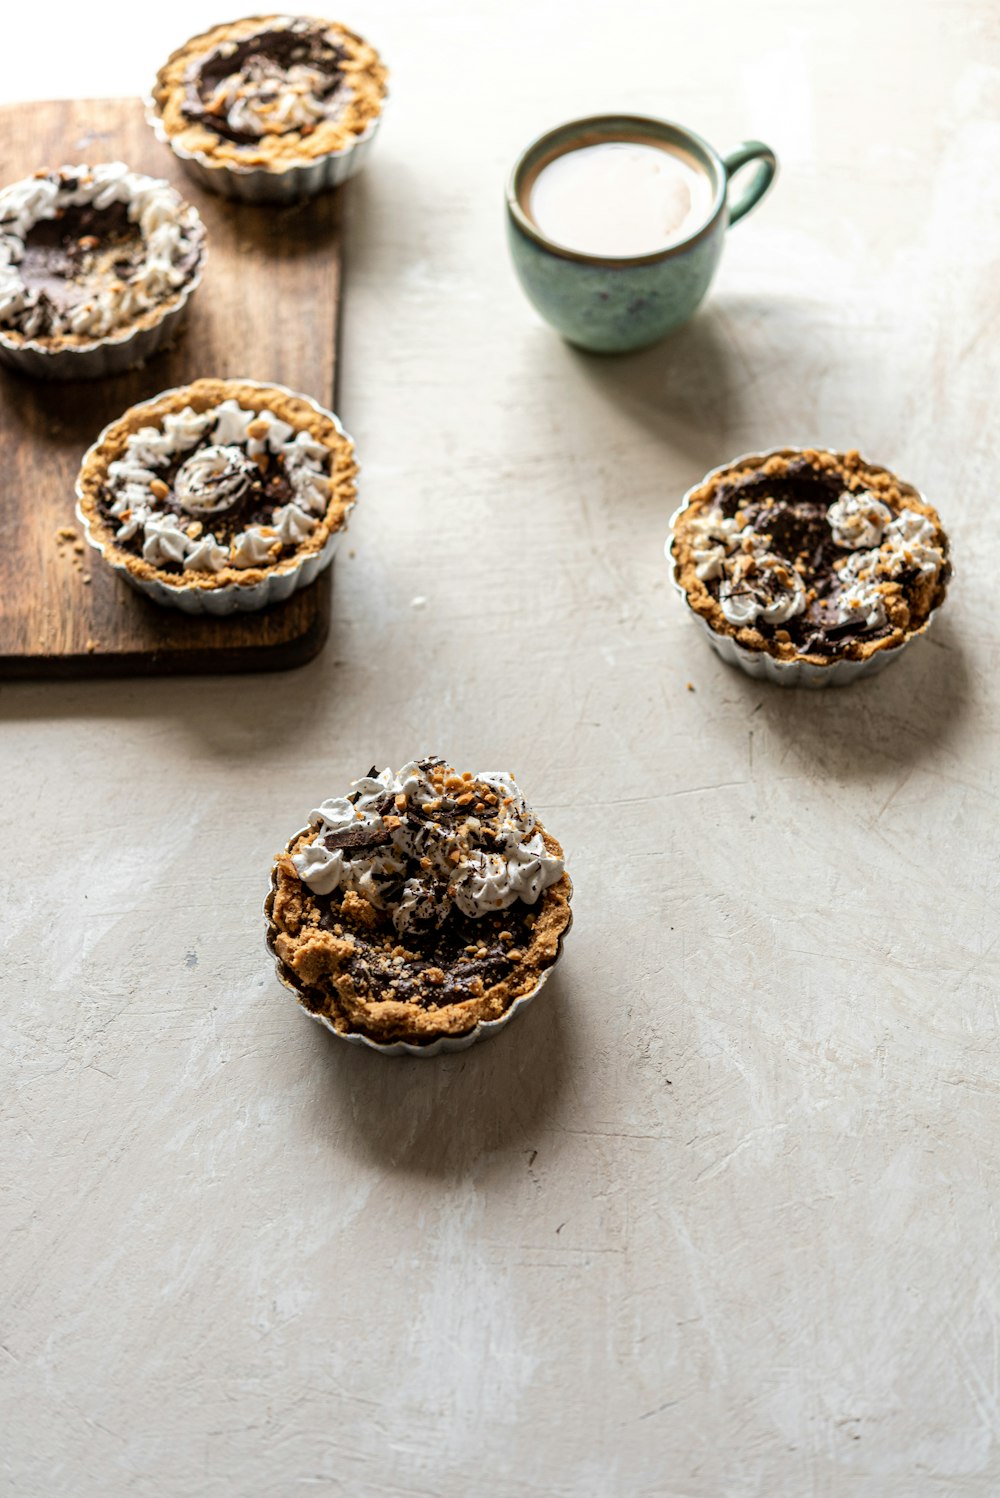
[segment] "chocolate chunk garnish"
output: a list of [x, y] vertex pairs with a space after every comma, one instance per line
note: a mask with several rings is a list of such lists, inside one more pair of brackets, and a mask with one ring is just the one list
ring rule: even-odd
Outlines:
[[849, 620], [843, 623], [828, 626], [825, 631], [825, 636], [828, 641], [838, 642], [858, 633], [858, 626], [856, 622]]
[[354, 849], [363, 849], [380, 846], [390, 841], [390, 832], [384, 828], [377, 829], [370, 825], [359, 824], [328, 833], [323, 839], [324, 846], [331, 850], [347, 848]]

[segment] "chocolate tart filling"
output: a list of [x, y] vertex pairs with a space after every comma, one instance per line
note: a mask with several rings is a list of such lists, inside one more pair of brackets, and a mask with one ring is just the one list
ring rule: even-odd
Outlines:
[[187, 302], [197, 288], [205, 247], [205, 230], [197, 213], [166, 181], [130, 170], [124, 162], [110, 161], [38, 171], [0, 190], [0, 340], [4, 362], [29, 374], [55, 378], [90, 378], [126, 371], [155, 353], [178, 328]]
[[[214, 534], [220, 545], [228, 546], [238, 534], [249, 526], [270, 524], [274, 508], [296, 500], [295, 492], [286, 474], [284, 459], [280, 454], [265, 454], [266, 464], [250, 458], [247, 467], [249, 481], [244, 489], [226, 509], [217, 509], [198, 517], [180, 503], [173, 486], [177, 473], [192, 455], [189, 450], [176, 456], [156, 472], [157, 479], [168, 491], [156, 500], [157, 514], [175, 514], [186, 527], [200, 517], [205, 528]], [[99, 493], [98, 506], [100, 516], [110, 528], [117, 528], [121, 522], [112, 515], [111, 507], [118, 495], [105, 483]], [[139, 557], [143, 553], [143, 536], [140, 530], [133, 537], [116, 542], [121, 549]], [[183, 563], [163, 561], [158, 564], [163, 570], [183, 573]]]
[[[835, 608], [844, 590], [833, 564], [844, 559], [846, 550], [834, 542], [827, 512], [845, 490], [844, 475], [816, 469], [804, 459], [791, 461], [784, 476], [757, 473], [730, 483], [721, 482], [714, 499], [726, 518], [742, 514], [752, 529], [770, 533], [772, 551], [792, 563], [803, 560], [813, 597], [802, 613], [775, 625], [759, 619], [754, 627], [768, 640], [783, 630], [801, 653], [829, 656], [838, 653], [845, 642], [863, 637], [867, 641], [876, 641], [893, 633], [889, 622], [876, 629], [865, 629], [863, 618], [838, 623]], [[903, 589], [919, 575], [917, 569], [896, 577]], [[719, 597], [720, 579], [707, 584], [714, 596]]]
[[137, 224], [129, 221], [127, 205], [115, 202], [111, 207], [99, 210], [91, 206], [66, 208], [56, 219], [41, 219], [28, 230], [20, 263], [21, 278], [28, 291], [38, 290], [55, 313], [64, 314], [101, 291], [102, 283], [109, 279], [128, 281], [146, 254]]
[[[508, 954], [530, 942], [536, 912], [527, 906], [511, 907], [502, 912], [474, 918], [453, 911], [438, 930], [397, 934], [389, 921], [372, 930], [352, 919], [349, 898], [346, 912], [340, 899], [316, 897], [321, 912], [319, 928], [352, 938], [354, 953], [342, 961], [341, 970], [351, 978], [359, 995], [369, 1000], [393, 999], [429, 1010], [475, 998], [488, 988], [509, 979], [517, 967]], [[309, 1007], [324, 1008], [318, 996], [311, 1002], [308, 990], [304, 996]], [[330, 984], [327, 997], [335, 992]]]
[[[318, 103], [331, 104], [344, 85], [344, 49], [328, 40], [324, 27], [290, 28], [265, 30], [240, 41], [221, 44], [191, 66], [186, 76], [185, 96], [180, 110], [185, 118], [238, 145], [256, 145], [264, 131], [233, 127], [220, 101], [230, 90], [252, 90], [259, 106], [275, 105], [287, 83], [286, 75], [294, 67], [307, 67], [323, 81], [309, 90]], [[288, 124], [287, 129], [308, 134], [310, 126]]]

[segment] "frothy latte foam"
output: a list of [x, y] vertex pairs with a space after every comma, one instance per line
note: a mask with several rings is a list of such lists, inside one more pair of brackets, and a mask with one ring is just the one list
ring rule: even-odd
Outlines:
[[713, 200], [712, 181], [690, 156], [663, 146], [631, 141], [609, 141], [566, 151], [543, 167], [532, 187], [528, 207], [530, 215], [546, 238], [568, 249], [592, 255], [623, 258], [653, 253], [686, 239], [708, 220]]

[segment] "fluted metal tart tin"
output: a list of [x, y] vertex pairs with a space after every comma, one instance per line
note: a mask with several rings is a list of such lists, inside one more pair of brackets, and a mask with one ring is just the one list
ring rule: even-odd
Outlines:
[[[566, 926], [560, 935], [556, 955], [552, 962], [541, 974], [535, 987], [527, 993], [518, 997], [498, 1019], [478, 1022], [470, 1031], [458, 1036], [444, 1035], [424, 1043], [400, 1040], [388, 1043], [379, 1042], [359, 1031], [337, 1029], [330, 1017], [314, 1011], [305, 1001], [303, 987], [292, 970], [280, 959], [275, 946], [278, 930], [273, 918], [273, 907], [277, 889], [275, 872], [272, 867], [270, 887], [263, 906], [266, 928], [265, 944], [273, 960], [279, 982], [293, 994], [304, 1012], [341, 1040], [363, 1047], [389, 1057], [410, 1056], [428, 1058], [442, 1053], [463, 1051], [478, 1042], [497, 1034], [537, 998], [562, 955], [564, 940], [572, 925], [572, 907]], [[289, 853], [298, 840], [309, 832], [311, 828], [307, 827], [295, 833], [284, 850]]]
[[[149, 597], [158, 604], [194, 615], [226, 616], [239, 612], [252, 612], [285, 600], [298, 590], [309, 585], [332, 562], [348, 524], [348, 518], [356, 500], [346, 509], [343, 522], [330, 536], [320, 551], [307, 554], [294, 565], [272, 572], [255, 584], [228, 584], [214, 589], [182, 584], [173, 586], [158, 579], [145, 579], [135, 576], [125, 564], [108, 556], [103, 539], [94, 535], [89, 518], [83, 513], [81, 488], [78, 480], [76, 514], [88, 543], [101, 556], [102, 562], [133, 588]], [[243, 387], [277, 391], [306, 402], [318, 413], [332, 422], [340, 435], [353, 442], [334, 413], [302, 393], [276, 383], [240, 380]], [[101, 447], [119, 416], [104, 429], [84, 456], [81, 472], [94, 452]], [[184, 390], [183, 386], [160, 392], [142, 404], [148, 404]]]
[[[290, 204], [307, 199], [336, 187], [358, 172], [366, 162], [390, 95], [385, 86], [379, 112], [358, 136], [341, 148], [277, 168], [243, 165], [237, 162], [221, 161], [205, 151], [192, 151], [176, 142], [165, 126], [155, 97], [152, 93], [144, 99], [146, 118], [158, 140], [169, 148], [191, 178], [206, 190], [230, 199], [253, 203]], [[174, 51], [160, 70], [161, 75], [179, 54], [192, 44], [192, 38]]]
[[[809, 449], [799, 446], [785, 446], [734, 458], [710, 471], [686, 492], [680, 505], [670, 518], [670, 531], [664, 549], [674, 587], [682, 599], [689, 615], [701, 628], [710, 646], [722, 660], [756, 679], [766, 680], [783, 687], [816, 689], [848, 685], [861, 678], [875, 676], [899, 659], [911, 643], [928, 632], [938, 612], [933, 609], [923, 624], [895, 646], [878, 650], [864, 660], [834, 659], [823, 665], [801, 660], [780, 659], [763, 650], [741, 645], [734, 637], [716, 631], [706, 619], [692, 608], [685, 589], [679, 579], [679, 567], [673, 550], [677, 521], [692, 502], [693, 495], [714, 478], [731, 469], [761, 467], [772, 457], [794, 457], [806, 451], [826, 451], [813, 445]], [[865, 463], [868, 468], [889, 474], [900, 489], [924, 503], [929, 503], [920, 491], [880, 465]], [[845, 454], [833, 453], [842, 459]]]
[[353, 142], [335, 151], [279, 169], [245, 166], [235, 163], [216, 161], [205, 152], [192, 152], [175, 143], [163, 125], [154, 100], [150, 97], [146, 102], [146, 116], [158, 139], [170, 149], [191, 178], [208, 191], [230, 199], [259, 204], [293, 204], [337, 187], [360, 170], [369, 155], [384, 109]]
[[199, 259], [191, 275], [176, 297], [150, 325], [136, 326], [81, 344], [52, 348], [36, 340], [14, 340], [0, 330], [0, 363], [17, 373], [39, 379], [60, 381], [101, 379], [117, 375], [138, 367], [160, 351], [170, 346], [181, 330], [191, 298], [200, 285], [206, 258], [205, 233], [201, 225]]

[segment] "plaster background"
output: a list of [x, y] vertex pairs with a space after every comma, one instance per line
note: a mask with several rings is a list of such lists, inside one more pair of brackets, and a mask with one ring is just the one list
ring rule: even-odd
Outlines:
[[[997, 839], [1000, 634], [995, 607], [996, 404], [1000, 307], [1000, 20], [989, 0], [625, 4], [358, 0], [345, 18], [381, 46], [394, 72], [392, 104], [370, 168], [351, 188], [341, 410], [364, 464], [362, 499], [336, 570], [332, 639], [316, 663], [287, 677], [2, 687], [4, 1108], [3, 1484], [12, 1496], [282, 1498], [311, 1491], [390, 1498], [659, 1498], [986, 1498], [999, 1489]], [[547, 996], [495, 1042], [436, 1062], [388, 1062], [341, 1045], [298, 1013], [271, 975], [259, 912], [270, 857], [313, 804], [360, 771], [428, 750], [473, 767], [511, 767], [570, 855], [577, 922]], [[883, 677], [840, 694], [786, 694], [730, 672], [710, 654], [671, 592], [661, 554], [667, 518], [685, 488], [719, 460], [788, 440], [858, 447], [925, 489], [950, 525], [959, 574], [938, 631]], [[574, 353], [534, 319], [506, 263], [500, 203], [508, 165], [534, 132], [604, 106], [679, 117], [724, 149], [751, 135], [775, 145], [784, 169], [770, 200], [734, 231], [712, 298], [695, 322], [659, 349], [611, 362]], [[5, 16], [4, 97], [142, 92], [164, 52], [210, 18], [191, 0], [149, 14], [121, 1], [61, 12], [39, 48], [37, 11]]]

